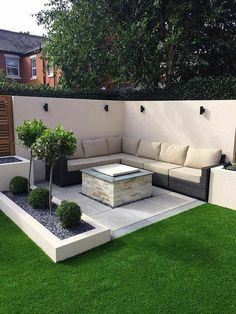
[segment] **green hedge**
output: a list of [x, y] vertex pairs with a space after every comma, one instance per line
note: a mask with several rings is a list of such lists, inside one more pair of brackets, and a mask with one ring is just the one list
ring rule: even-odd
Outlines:
[[183, 84], [174, 85], [167, 87], [164, 89], [159, 89], [153, 92], [145, 91], [135, 91], [122, 95], [122, 99], [129, 100], [213, 100], [236, 99], [236, 77], [228, 76], [221, 76], [213, 77], [198, 77], [194, 78]]
[[207, 78], [198, 77], [188, 81], [184, 86], [183, 91], [183, 99], [210, 99], [236, 99], [236, 77], [231, 77], [220, 76], [216, 77], [205, 77]]
[[35, 85], [4, 82], [0, 84], [0, 94], [5, 95], [31, 96], [46, 97], [70, 98], [87, 99], [98, 99], [121, 100], [191, 100], [232, 99], [236, 99], [236, 77], [230, 76], [218, 76], [216, 77], [197, 77], [188, 81], [189, 82], [169, 86], [164, 89], [157, 88], [155, 91], [128, 91], [124, 92], [98, 91], [78, 91], [65, 88], [57, 88], [41, 85]]
[[0, 95], [8, 95], [25, 96], [44, 97], [67, 98], [91, 99], [112, 99], [110, 100], [122, 99], [119, 93], [104, 91], [78, 91], [67, 88], [59, 88], [61, 87], [56, 88], [45, 85], [21, 84], [13, 82], [7, 82], [1, 83], [0, 81]]

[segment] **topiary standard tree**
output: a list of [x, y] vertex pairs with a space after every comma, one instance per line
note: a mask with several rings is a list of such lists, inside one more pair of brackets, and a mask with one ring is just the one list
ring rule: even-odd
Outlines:
[[42, 120], [38, 120], [34, 119], [32, 121], [26, 120], [28, 121], [24, 121], [24, 123], [16, 128], [16, 130], [20, 144], [28, 150], [30, 150], [30, 165], [28, 179], [28, 192], [30, 192], [30, 182], [32, 169], [33, 159], [33, 152], [32, 147], [35, 143], [38, 138], [43, 134], [47, 127], [44, 124]]
[[73, 155], [76, 149], [76, 139], [72, 131], [67, 131], [61, 126], [59, 126], [54, 129], [46, 129], [46, 130], [41, 137], [37, 139], [36, 143], [33, 145], [33, 149], [34, 153], [38, 159], [44, 160], [46, 164], [50, 167], [49, 191], [49, 205], [50, 213], [51, 215], [52, 201], [52, 185], [53, 169], [56, 161], [63, 159], [67, 159]]

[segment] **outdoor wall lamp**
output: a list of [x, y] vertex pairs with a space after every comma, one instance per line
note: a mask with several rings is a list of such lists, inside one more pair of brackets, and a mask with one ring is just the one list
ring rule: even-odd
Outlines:
[[45, 103], [43, 106], [44, 111], [47, 112], [48, 112], [48, 103]]
[[140, 107], [140, 111], [142, 114], [145, 110], [145, 108], [142, 104]]
[[205, 110], [206, 109], [202, 106], [200, 106], [200, 115], [204, 114]]
[[106, 105], [105, 104], [104, 109], [107, 113], [109, 111], [109, 107], [110, 106]]

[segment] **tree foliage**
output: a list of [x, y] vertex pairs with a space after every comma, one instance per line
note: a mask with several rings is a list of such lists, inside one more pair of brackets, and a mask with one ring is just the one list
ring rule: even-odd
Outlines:
[[236, 4], [234, 0], [213, 0], [209, 1], [201, 0], [119, 0], [115, 1], [105, 0], [50, 0], [46, 9], [37, 14], [38, 22], [47, 28], [49, 40], [45, 52], [62, 71], [64, 84], [71, 87], [90, 88], [101, 87], [104, 82], [111, 80], [117, 84], [131, 82], [135, 84], [141, 83], [149, 88], [154, 89], [162, 79], [167, 83], [171, 81], [179, 82], [181, 80], [186, 81], [196, 76], [234, 74], [236, 69], [235, 62], [235, 50]]
[[22, 146], [29, 150], [30, 150], [30, 163], [28, 179], [28, 192], [30, 192], [31, 172], [33, 161], [33, 152], [32, 148], [38, 138], [43, 134], [46, 129], [46, 127], [43, 122], [42, 120], [38, 120], [34, 119], [31, 121], [27, 120], [21, 125], [17, 126], [16, 130], [19, 141]]
[[46, 127], [43, 122], [44, 121], [40, 120], [33, 119], [32, 121], [26, 120], [23, 124], [16, 127], [16, 130], [17, 134], [20, 144], [24, 146], [27, 149], [31, 149], [33, 145], [36, 141], [43, 133], [46, 129]]
[[73, 132], [65, 130], [62, 126], [59, 126], [54, 129], [47, 128], [40, 138], [38, 138], [33, 147], [34, 152], [39, 159], [44, 159], [49, 165], [61, 159], [68, 159], [75, 152], [76, 148], [76, 139]]

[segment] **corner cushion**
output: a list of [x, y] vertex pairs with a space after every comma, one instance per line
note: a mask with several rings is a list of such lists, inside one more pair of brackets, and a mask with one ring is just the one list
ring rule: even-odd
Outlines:
[[120, 137], [108, 137], [107, 139], [106, 137], [108, 148], [109, 154], [114, 154], [121, 153], [121, 148], [122, 138]]
[[125, 153], [133, 155], [136, 155], [137, 153], [138, 148], [140, 140], [138, 139], [136, 139], [128, 137], [123, 137], [122, 142], [122, 152]]

